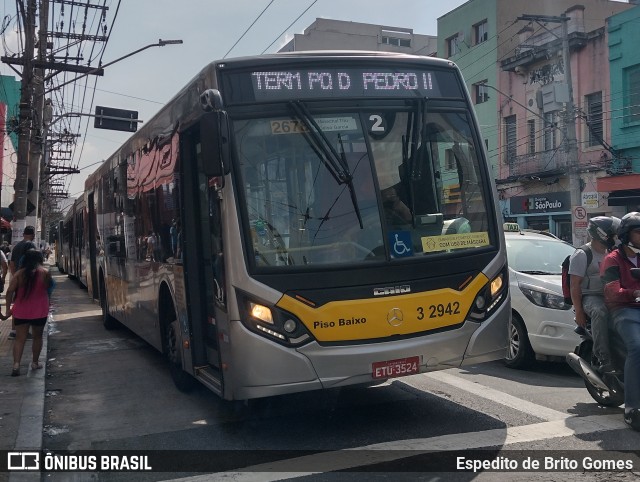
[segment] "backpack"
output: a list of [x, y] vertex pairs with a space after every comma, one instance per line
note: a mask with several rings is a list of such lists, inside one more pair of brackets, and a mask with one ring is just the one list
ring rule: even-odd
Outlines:
[[[562, 292], [564, 299], [564, 303], [570, 306], [574, 305], [572, 304], [571, 293], [570, 276], [568, 272], [569, 268], [570, 260], [571, 255], [568, 255], [564, 260], [561, 265], [562, 269], [561, 271], [562, 279]], [[585, 253], [587, 257], [587, 270], [593, 259], [593, 254], [590, 247], [588, 245], [584, 245], [576, 249], [582, 249]]]

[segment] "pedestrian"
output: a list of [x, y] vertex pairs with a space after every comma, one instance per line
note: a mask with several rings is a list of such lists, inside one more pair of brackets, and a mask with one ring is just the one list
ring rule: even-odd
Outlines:
[[16, 329], [16, 336], [13, 351], [13, 364], [11, 376], [20, 376], [20, 364], [29, 327], [31, 327], [33, 337], [31, 370], [41, 369], [43, 365], [39, 361], [43, 343], [43, 333], [49, 310], [49, 299], [51, 292], [55, 286], [55, 282], [48, 270], [43, 267], [42, 254], [36, 249], [30, 249], [23, 256], [22, 266], [11, 279], [6, 296], [6, 315], [1, 315], [5, 319], [12, 314]]
[[[14, 246], [11, 252], [11, 255], [9, 263], [9, 270], [12, 276], [14, 275], [19, 268], [23, 257], [27, 250], [34, 249], [38, 249], [33, 241], [35, 237], [35, 228], [32, 226], [26, 226], [23, 232], [23, 239]], [[16, 339], [16, 329], [14, 320], [12, 318], [12, 326], [8, 338], [11, 339]]]

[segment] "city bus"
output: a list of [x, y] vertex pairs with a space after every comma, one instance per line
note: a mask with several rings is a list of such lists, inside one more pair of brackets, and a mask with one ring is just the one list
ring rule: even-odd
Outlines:
[[107, 330], [123, 324], [166, 356], [173, 382], [184, 391], [199, 381], [225, 400], [242, 400], [358, 384], [374, 384], [398, 377], [504, 358], [510, 309], [504, 236], [495, 187], [474, 110], [458, 67], [448, 60], [380, 52], [296, 52], [215, 61], [209, 64], [87, 178], [83, 200], [87, 289], [100, 304]]
[[59, 223], [59, 235], [60, 241], [56, 251], [56, 263], [60, 271], [67, 274], [71, 278], [78, 280], [82, 285], [87, 286], [87, 278], [86, 274], [88, 259], [84, 252], [85, 246], [84, 238], [85, 234], [84, 218], [86, 214], [84, 196], [79, 196], [69, 207], [65, 214], [64, 218]]

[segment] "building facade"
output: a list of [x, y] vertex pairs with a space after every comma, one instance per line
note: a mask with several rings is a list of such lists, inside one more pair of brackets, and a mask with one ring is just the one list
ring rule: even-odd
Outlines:
[[293, 39], [280, 49], [280, 52], [315, 50], [359, 50], [400, 52], [410, 54], [429, 56], [433, 56], [437, 48], [437, 36], [415, 34], [412, 29], [401, 27], [396, 27], [318, 18], [301, 34], [295, 34]]
[[[605, 0], [584, 0], [578, 6], [574, 0], [540, 0], [536, 2], [517, 0], [471, 0], [438, 19], [438, 56], [451, 59], [460, 66], [474, 101], [501, 198], [504, 220], [517, 221], [522, 227], [547, 230], [569, 241], [579, 243], [585, 241], [588, 218], [595, 215], [616, 213], [598, 194], [597, 179], [606, 175], [606, 167], [613, 156], [610, 124], [603, 114], [608, 111], [610, 102], [606, 18], [628, 9], [633, 5]], [[568, 51], [571, 76], [565, 75], [565, 46]], [[575, 142], [570, 134], [575, 129]]]
[[18, 130], [17, 120], [19, 116], [20, 81], [11, 76], [0, 76], [0, 136], [2, 148], [0, 152], [0, 207], [1, 205], [0, 214], [5, 218], [9, 217], [7, 209], [14, 199], [14, 186], [17, 162]]
[[610, 84], [610, 107], [611, 141], [616, 155], [612, 157], [606, 167], [607, 176], [598, 178], [598, 191], [602, 197], [607, 199], [608, 206], [618, 206], [621, 212], [640, 211], [640, 52], [637, 47], [640, 43], [640, 7], [637, 6], [608, 18], [608, 35]]

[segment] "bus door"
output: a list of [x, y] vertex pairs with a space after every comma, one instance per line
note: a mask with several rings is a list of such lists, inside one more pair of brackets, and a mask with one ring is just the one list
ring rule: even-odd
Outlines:
[[221, 364], [218, 339], [218, 326], [227, 319], [224, 280], [221, 207], [216, 188], [216, 179], [203, 175], [199, 125], [181, 135], [182, 196], [184, 201], [181, 207], [182, 234], [180, 238], [187, 303], [188, 319], [190, 320], [191, 340], [196, 375], [213, 376], [221, 384], [223, 374], [219, 370]]
[[97, 271], [97, 258], [96, 241], [97, 237], [95, 203], [95, 195], [93, 191], [88, 194], [88, 244], [89, 270], [88, 289], [93, 299], [99, 299]]

